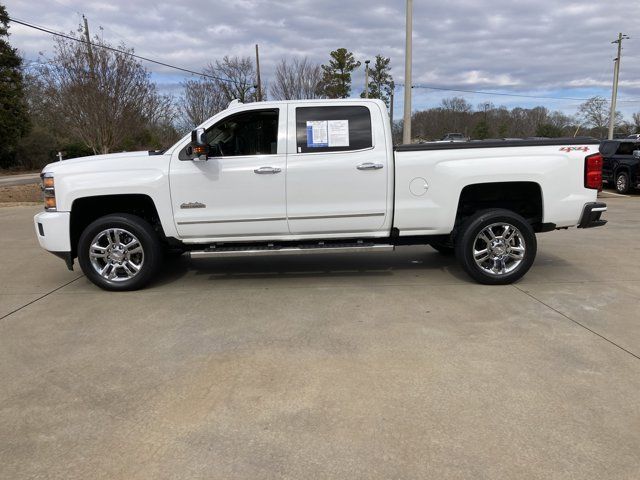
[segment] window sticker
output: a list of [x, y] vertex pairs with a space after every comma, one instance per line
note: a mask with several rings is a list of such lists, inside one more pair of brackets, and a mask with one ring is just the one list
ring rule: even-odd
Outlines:
[[307, 135], [307, 148], [333, 147], [349, 147], [349, 120], [331, 120], [327, 121], [306, 121]]
[[312, 148], [329, 147], [328, 138], [328, 121], [306, 121], [307, 131], [307, 147]]
[[349, 120], [332, 120], [328, 122], [328, 147], [349, 147]]

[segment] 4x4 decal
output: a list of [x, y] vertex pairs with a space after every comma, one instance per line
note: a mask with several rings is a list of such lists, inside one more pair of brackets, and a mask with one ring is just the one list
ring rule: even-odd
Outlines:
[[590, 150], [588, 146], [567, 146], [559, 148], [559, 151], [569, 152], [574, 151], [578, 151], [587, 152]]

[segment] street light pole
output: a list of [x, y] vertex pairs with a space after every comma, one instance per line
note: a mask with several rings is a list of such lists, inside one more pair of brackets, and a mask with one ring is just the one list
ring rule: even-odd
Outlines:
[[617, 40], [610, 43], [617, 43], [617, 56], [614, 61], [614, 75], [612, 92], [611, 107], [609, 123], [608, 139], [613, 139], [615, 120], [616, 105], [617, 99], [618, 84], [620, 65], [622, 46], [622, 39], [629, 39], [630, 37], [620, 32]]
[[365, 94], [365, 98], [368, 99], [369, 97], [369, 84], [368, 86], [369, 78], [369, 68], [370, 60], [366, 60], [365, 63], [365, 91], [364, 89]]
[[412, 20], [413, 0], [406, 0], [406, 32], [405, 55], [405, 68], [404, 91], [404, 107], [403, 130], [403, 143], [407, 144], [411, 143], [411, 104], [412, 82], [411, 78], [412, 58]]

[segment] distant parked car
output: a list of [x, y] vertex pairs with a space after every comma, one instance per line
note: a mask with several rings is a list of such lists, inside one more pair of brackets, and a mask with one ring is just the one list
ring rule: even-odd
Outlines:
[[448, 133], [439, 141], [442, 142], [465, 142], [469, 141], [469, 137], [468, 137], [461, 133]]
[[640, 140], [640, 133], [634, 133], [636, 134], [631, 134], [626, 137], [628, 139], [633, 139]]
[[640, 188], [640, 140], [628, 139], [623, 139], [619, 140], [605, 140], [600, 145], [600, 151], [603, 157], [603, 179], [610, 187], [615, 188], [618, 193], [625, 194], [634, 188]]

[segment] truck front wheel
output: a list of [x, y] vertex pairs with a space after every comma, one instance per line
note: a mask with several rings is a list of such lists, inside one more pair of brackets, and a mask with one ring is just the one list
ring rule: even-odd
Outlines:
[[78, 245], [78, 260], [82, 270], [89, 280], [98, 286], [106, 290], [122, 291], [139, 289], [146, 285], [153, 277], [160, 267], [162, 258], [162, 248], [153, 227], [145, 220], [134, 215], [126, 214], [114, 214], [99, 218], [86, 227], [80, 237]]
[[455, 243], [456, 255], [466, 273], [479, 283], [491, 285], [508, 284], [520, 279], [529, 269], [532, 265], [536, 256], [537, 246], [535, 234], [530, 224], [521, 216], [511, 211], [504, 209], [493, 209], [479, 212], [465, 221], [460, 230]]

